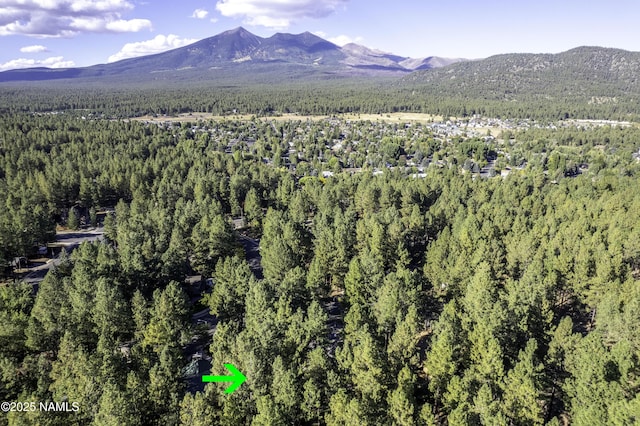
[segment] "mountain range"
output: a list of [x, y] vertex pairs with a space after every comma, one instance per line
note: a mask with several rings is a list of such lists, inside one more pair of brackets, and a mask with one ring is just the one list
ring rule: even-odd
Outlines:
[[502, 54], [479, 60], [467, 60], [436, 57], [410, 58], [379, 51], [355, 44], [348, 44], [341, 47], [311, 33], [294, 34], [278, 33], [266, 38], [255, 35], [240, 27], [167, 52], [81, 68], [56, 69], [36, 68], [0, 72], [0, 82], [50, 81], [58, 80], [55, 86], [66, 88], [82, 85], [126, 88], [168, 88], [208, 87], [229, 88], [277, 87], [280, 83], [290, 87], [294, 83], [307, 84], [314, 81], [326, 81], [332, 87], [342, 80], [349, 87], [371, 83], [370, 90], [391, 92], [410, 103], [420, 99], [449, 99], [455, 104], [467, 102], [475, 105], [474, 109], [495, 103], [533, 101], [538, 105], [559, 104], [567, 111], [577, 105], [588, 105], [600, 110], [605, 108], [636, 112], [640, 91], [640, 53], [617, 49], [585, 46], [556, 54]]
[[436, 57], [418, 58], [408, 58], [379, 51], [355, 44], [350, 44], [340, 47], [309, 32], [298, 34], [277, 33], [266, 39], [239, 27], [183, 47], [152, 55], [127, 59], [112, 63], [79, 68], [56, 69], [38, 68], [11, 70], [0, 73], [0, 81], [27, 81], [71, 78], [122, 77], [137, 79], [165, 79], [175, 77], [176, 73], [187, 74], [191, 77], [205, 78], [231, 71], [235, 75], [250, 72], [250, 68], [275, 72], [286, 70], [286, 74], [294, 71], [320, 73], [339, 76], [360, 75], [402, 75], [413, 71], [443, 66], [463, 60]]

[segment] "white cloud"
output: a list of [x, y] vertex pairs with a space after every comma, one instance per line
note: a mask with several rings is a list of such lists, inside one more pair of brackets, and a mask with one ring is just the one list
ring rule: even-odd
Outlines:
[[152, 26], [150, 21], [146, 19], [132, 19], [130, 20], [119, 20], [108, 22], [106, 23], [105, 28], [110, 31], [115, 32], [138, 32], [144, 29], [152, 30]]
[[129, 9], [133, 9], [133, 4], [125, 0], [75, 0], [71, 1], [59, 0], [44, 0], [36, 1], [38, 3], [64, 4], [65, 3], [70, 4], [71, 10], [78, 12], [94, 11], [97, 12], [115, 12]]
[[193, 18], [200, 19], [204, 19], [208, 16], [209, 12], [207, 10], [203, 9], [196, 9], [191, 16]]
[[128, 20], [122, 19], [124, 13], [133, 10], [134, 6], [129, 0], [0, 0], [0, 35], [22, 35], [38, 37], [64, 37], [73, 36], [81, 32], [136, 32], [145, 29], [151, 29], [151, 22], [146, 19], [134, 19]]
[[108, 58], [109, 63], [124, 59], [147, 55], [158, 53], [187, 45], [195, 42], [198, 39], [185, 39], [173, 34], [165, 36], [161, 34], [150, 40], [139, 42], [128, 43], [124, 45], [120, 51]]
[[335, 11], [339, 6], [346, 4], [348, 0], [219, 0], [216, 5], [216, 9], [224, 16], [231, 17], [243, 17], [246, 24], [256, 26], [263, 26], [271, 28], [282, 29], [289, 27], [294, 22], [306, 18], [321, 18], [329, 15]]
[[331, 37], [327, 38], [327, 40], [339, 46], [343, 46], [350, 43], [360, 43], [364, 40], [363, 39], [362, 37], [358, 37], [352, 38], [346, 35], [339, 35], [335, 37]]
[[10, 8], [0, 7], [0, 26], [3, 26], [19, 20], [23, 20], [28, 18], [28, 14], [26, 11], [22, 11], [14, 8]]
[[116, 33], [129, 32], [137, 32], [144, 29], [148, 29], [151, 30], [151, 22], [145, 19], [120, 20], [106, 21], [100, 18], [92, 17], [87, 18], [72, 18], [70, 26], [73, 30], [84, 32], [112, 32]]
[[27, 46], [20, 48], [20, 52], [25, 53], [39, 53], [46, 52], [50, 51], [44, 46], [40, 45], [30, 45], [32, 46]]
[[74, 67], [75, 63], [72, 61], [65, 61], [61, 55], [57, 57], [50, 57], [43, 60], [39, 60], [23, 58], [16, 59], [0, 64], [0, 71], [23, 68], [41, 67], [56, 68], [65, 68]]
[[363, 37], [358, 36], [354, 38], [346, 35], [339, 35], [335, 37], [331, 37], [323, 31], [316, 31], [312, 33], [339, 46], [343, 46], [350, 43], [361, 43], [364, 41]]

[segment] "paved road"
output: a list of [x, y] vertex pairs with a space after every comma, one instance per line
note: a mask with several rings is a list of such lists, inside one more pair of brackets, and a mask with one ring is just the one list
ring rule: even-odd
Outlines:
[[259, 240], [253, 239], [245, 235], [241, 234], [239, 236], [239, 240], [245, 251], [246, 259], [249, 264], [250, 268], [258, 280], [263, 278], [261, 262], [261, 257], [259, 247]]
[[192, 315], [191, 322], [196, 332], [191, 342], [183, 348], [183, 352], [186, 359], [190, 361], [188, 366], [182, 377], [185, 379], [188, 392], [192, 393], [204, 391], [205, 384], [201, 381], [201, 376], [211, 374], [212, 359], [207, 350], [212, 341], [217, 325], [217, 318], [211, 314], [208, 308]]
[[342, 337], [344, 328], [344, 308], [336, 296], [335, 297], [327, 298], [321, 301], [321, 305], [327, 314], [328, 340], [329, 345], [328, 350], [328, 355], [334, 358], [336, 349], [342, 341]]
[[489, 161], [488, 160], [488, 164], [480, 170], [480, 176], [483, 178], [487, 178], [492, 177], [492, 171], [495, 171], [496, 160], [497, 159], [493, 159]]
[[[83, 242], [88, 241], [99, 241], [103, 239], [103, 230], [101, 227], [89, 230], [71, 231], [61, 231], [56, 234], [56, 242], [63, 246], [68, 253], [70, 253]], [[49, 270], [60, 263], [59, 255], [45, 262], [29, 269], [29, 272], [22, 279], [22, 281], [35, 285], [39, 284], [42, 281]]]

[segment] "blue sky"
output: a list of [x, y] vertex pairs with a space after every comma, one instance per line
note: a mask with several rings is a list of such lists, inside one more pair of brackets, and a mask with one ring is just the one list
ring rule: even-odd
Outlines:
[[502, 53], [524, 52], [537, 53], [555, 53], [583, 45], [594, 45], [640, 51], [640, 2], [636, 0], [583, 1], [567, 0], [512, 1], [379, 0], [187, 0], [169, 1], [147, 0], [0, 0], [0, 70], [33, 66], [65, 67], [84, 66], [169, 50], [241, 25], [259, 36], [269, 36], [276, 32], [300, 33], [308, 30], [340, 45], [350, 41], [404, 56], [417, 57], [434, 56], [480, 58]]

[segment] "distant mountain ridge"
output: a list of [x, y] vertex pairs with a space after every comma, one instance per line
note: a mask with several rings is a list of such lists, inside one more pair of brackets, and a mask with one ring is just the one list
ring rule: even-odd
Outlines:
[[[309, 67], [338, 75], [365, 74], [405, 74], [418, 69], [428, 69], [449, 64], [462, 60], [432, 57], [414, 59], [374, 50], [354, 44], [340, 47], [318, 36], [308, 32], [297, 34], [277, 33], [267, 38], [259, 37], [241, 27], [238, 27], [183, 47], [156, 54], [122, 60], [117, 62], [80, 68], [57, 69], [37, 68], [11, 70], [0, 73], [0, 81], [45, 80], [67, 78], [94, 78], [120, 76], [131, 78], [149, 78], [149, 74], [187, 70], [197, 70], [201, 72], [219, 69], [235, 69], [240, 73], [251, 72], [246, 64], [256, 64], [263, 70], [266, 65], [297, 67], [299, 72]], [[241, 64], [245, 65], [241, 68], [236, 68]]]
[[277, 33], [265, 39], [239, 27], [183, 47], [156, 54], [81, 68], [58, 69], [36, 68], [0, 72], [0, 82], [61, 80], [73, 85], [79, 82], [95, 84], [166, 87], [177, 82], [215, 84], [221, 87], [248, 87], [254, 84], [273, 84], [354, 78], [364, 81], [370, 77], [393, 77], [383, 83], [407, 92], [407, 96], [425, 95], [437, 99], [474, 100], [478, 106], [487, 101], [535, 101], [542, 105], [552, 101], [567, 104], [625, 104], [625, 110], [632, 110], [640, 97], [640, 53], [616, 49], [584, 46], [556, 54], [504, 54], [473, 61], [441, 57], [409, 58], [351, 43], [341, 47], [309, 32], [298, 34]]
[[640, 96], [640, 52], [632, 52], [619, 49], [585, 46], [556, 54], [502, 54], [479, 60], [460, 62], [446, 67], [414, 72], [403, 77], [398, 84], [402, 86], [422, 88], [426, 90], [442, 92], [452, 96], [458, 95], [468, 97], [502, 100], [515, 100], [524, 96], [553, 100], [584, 98], [589, 102], [618, 102], [617, 97], [629, 98]]

